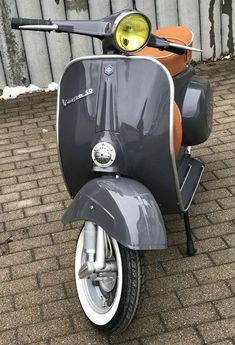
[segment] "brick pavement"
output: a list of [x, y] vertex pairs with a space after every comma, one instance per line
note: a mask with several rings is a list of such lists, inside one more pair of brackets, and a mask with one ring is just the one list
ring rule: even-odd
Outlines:
[[199, 147], [194, 148], [194, 154], [206, 163], [206, 170], [191, 210], [193, 233], [198, 251], [196, 257], [185, 257], [185, 237], [182, 221], [175, 216], [169, 216], [167, 220], [169, 246], [168, 250], [146, 253], [147, 271], [146, 298], [140, 314], [129, 330], [119, 337], [105, 338], [92, 329], [82, 312], [75, 292], [73, 266], [75, 244], [78, 233], [79, 223], [63, 227], [60, 218], [69, 200], [61, 175], [57, 158], [55, 126], [56, 93], [34, 94], [30, 96], [24, 95], [15, 100], [0, 103], [0, 220], [0, 345], [23, 345], [27, 344], [42, 345], [102, 344], [149, 345], [198, 345], [205, 344], [230, 345], [235, 344], [235, 250], [235, 76], [235, 62], [230, 61], [200, 66], [200, 73], [209, 76], [214, 87], [215, 103], [215, 116], [213, 132], [209, 140]]

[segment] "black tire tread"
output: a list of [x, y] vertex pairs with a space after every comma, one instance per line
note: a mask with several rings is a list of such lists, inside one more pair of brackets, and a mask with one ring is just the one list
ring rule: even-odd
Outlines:
[[113, 334], [122, 332], [128, 327], [138, 311], [142, 304], [144, 296], [145, 274], [145, 269], [144, 256], [141, 251], [136, 251], [128, 249], [119, 244], [119, 247], [122, 259], [123, 265], [123, 288], [120, 303], [117, 311], [115, 315], [111, 321], [107, 324], [103, 326], [94, 325], [101, 331], [109, 334]]

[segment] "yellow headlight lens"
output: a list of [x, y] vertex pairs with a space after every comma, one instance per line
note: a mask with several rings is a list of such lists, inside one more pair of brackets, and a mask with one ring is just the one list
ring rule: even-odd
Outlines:
[[121, 50], [127, 52], [132, 52], [142, 49], [146, 43], [149, 37], [151, 28], [150, 23], [146, 17], [138, 13], [134, 13], [126, 16], [122, 19], [120, 21], [117, 25], [116, 29], [114, 33], [114, 37], [117, 47]]

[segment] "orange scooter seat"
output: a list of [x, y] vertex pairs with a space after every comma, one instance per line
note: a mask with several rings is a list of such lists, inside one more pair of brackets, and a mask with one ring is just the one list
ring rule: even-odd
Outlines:
[[[146, 47], [140, 51], [135, 54], [137, 55], [151, 57], [155, 58], [164, 65], [165, 65], [173, 77], [183, 71], [186, 67], [186, 64], [190, 62], [192, 58], [192, 51], [186, 51], [183, 55], [179, 55], [169, 52], [160, 50], [156, 48]], [[159, 37], [168, 39], [168, 40], [179, 44], [188, 46], [192, 46], [193, 40], [193, 35], [192, 31], [188, 29], [181, 26], [170, 26], [166, 27], [163, 27], [155, 31], [154, 30], [154, 35]]]

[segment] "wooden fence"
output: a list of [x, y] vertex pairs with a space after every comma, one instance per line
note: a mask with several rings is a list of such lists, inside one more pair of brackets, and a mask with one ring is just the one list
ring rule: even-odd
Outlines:
[[182, 25], [191, 29], [195, 33], [194, 46], [205, 50], [202, 54], [193, 54], [194, 59], [216, 59], [224, 55], [234, 53], [235, 37], [235, 0], [0, 0], [0, 89], [6, 85], [10, 86], [34, 84], [45, 88], [52, 81], [58, 81], [66, 64], [72, 59], [79, 56], [97, 54], [101, 52], [100, 42], [89, 38], [76, 35], [58, 34], [54, 33], [48, 34], [36, 32], [23, 32], [10, 30], [10, 17], [16, 17], [66, 19], [96, 19], [127, 8], [135, 8], [142, 11], [150, 17], [153, 28], [169, 25]]

